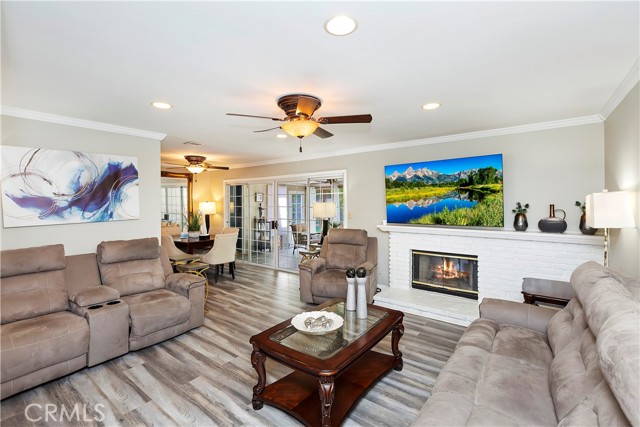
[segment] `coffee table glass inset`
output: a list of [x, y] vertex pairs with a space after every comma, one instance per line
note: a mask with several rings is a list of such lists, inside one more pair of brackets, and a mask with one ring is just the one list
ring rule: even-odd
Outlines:
[[[368, 305], [369, 318], [362, 320], [355, 319], [355, 312], [344, 312], [344, 300], [334, 300], [320, 306], [316, 309], [333, 311], [343, 316], [345, 321], [341, 328], [325, 335], [306, 335], [297, 331], [290, 323], [291, 318], [250, 338], [253, 349], [251, 361], [258, 375], [258, 383], [254, 386], [252, 403], [255, 410], [261, 409], [265, 403], [287, 412], [308, 426], [338, 426], [362, 395], [390, 370], [403, 370], [402, 354], [397, 347], [404, 330], [402, 322], [404, 314], [398, 311], [372, 305]], [[295, 370], [291, 373], [267, 386], [265, 364], [268, 357]], [[385, 354], [371, 349], [391, 332], [391, 354]]]
[[327, 359], [334, 355], [368, 331], [382, 319], [387, 316], [386, 312], [369, 306], [367, 319], [356, 319], [356, 311], [346, 311], [344, 302], [340, 302], [323, 310], [333, 312], [343, 317], [344, 321], [343, 327], [338, 330], [325, 335], [310, 335], [299, 332], [294, 326], [290, 325], [271, 335], [270, 339], [287, 347], [316, 358], [323, 360]]

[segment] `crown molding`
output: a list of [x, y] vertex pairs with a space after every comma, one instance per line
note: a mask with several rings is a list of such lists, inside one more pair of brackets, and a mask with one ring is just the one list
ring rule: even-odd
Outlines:
[[235, 169], [253, 167], [292, 162], [296, 162], [341, 156], [388, 150], [459, 141], [530, 132], [589, 124], [603, 123], [603, 118], [597, 115], [573, 118], [532, 124], [486, 130], [415, 140], [393, 143], [378, 144], [370, 146], [360, 147], [312, 155], [303, 155], [235, 165], [229, 167]]
[[74, 118], [52, 114], [18, 108], [6, 106], [0, 106], [0, 114], [2, 115], [33, 120], [84, 128], [126, 135], [162, 141], [167, 135], [165, 134], [126, 127]]
[[607, 102], [600, 111], [600, 115], [604, 121], [606, 120], [610, 114], [614, 111], [627, 95], [640, 80], [640, 58], [638, 58], [625, 77], [613, 93]]

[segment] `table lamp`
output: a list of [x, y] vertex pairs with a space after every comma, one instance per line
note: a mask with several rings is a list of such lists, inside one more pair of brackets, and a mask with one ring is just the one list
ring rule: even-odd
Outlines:
[[201, 229], [201, 234], [207, 235], [209, 230], [210, 226], [209, 214], [216, 214], [216, 203], [213, 201], [205, 201], [199, 203], [199, 209], [202, 213], [205, 219], [204, 225], [204, 229]]
[[318, 219], [322, 219], [323, 223], [321, 243], [323, 242], [324, 238], [328, 233], [328, 219], [335, 217], [336, 213], [336, 204], [333, 202], [316, 202], [312, 207], [312, 213], [313, 217]]
[[604, 228], [604, 266], [608, 268], [609, 236], [609, 228], [626, 228], [635, 226], [634, 213], [632, 195], [630, 192], [620, 191], [610, 192], [604, 190], [600, 193], [594, 193], [586, 195], [586, 224], [591, 227], [596, 228]]

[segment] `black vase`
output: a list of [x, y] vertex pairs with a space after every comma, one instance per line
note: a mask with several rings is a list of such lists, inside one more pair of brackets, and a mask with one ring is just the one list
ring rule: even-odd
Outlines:
[[594, 235], [598, 230], [597, 228], [593, 228], [586, 225], [586, 214], [584, 213], [580, 216], [579, 228], [582, 234], [589, 235]]
[[528, 227], [528, 223], [526, 215], [523, 213], [517, 213], [515, 216], [513, 225], [515, 230], [518, 231], [525, 231]]
[[[538, 223], [538, 227], [542, 232], [557, 233], [563, 233], [567, 228], [567, 224], [564, 218], [566, 215], [565, 211], [561, 209], [556, 209], [552, 203], [550, 206], [550, 217], [541, 219]], [[558, 211], [563, 212], [563, 218], [556, 217], [554, 213]]]

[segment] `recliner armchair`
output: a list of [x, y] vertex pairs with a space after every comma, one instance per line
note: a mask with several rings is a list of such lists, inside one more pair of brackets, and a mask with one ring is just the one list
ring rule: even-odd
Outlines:
[[319, 256], [316, 258], [304, 261], [299, 265], [300, 279], [300, 300], [309, 303], [321, 303], [337, 297], [346, 298], [347, 289], [346, 272], [348, 268], [364, 267], [367, 271], [366, 282], [367, 302], [372, 304], [377, 285], [377, 238], [368, 236], [366, 230], [350, 229], [332, 229], [324, 241]]

